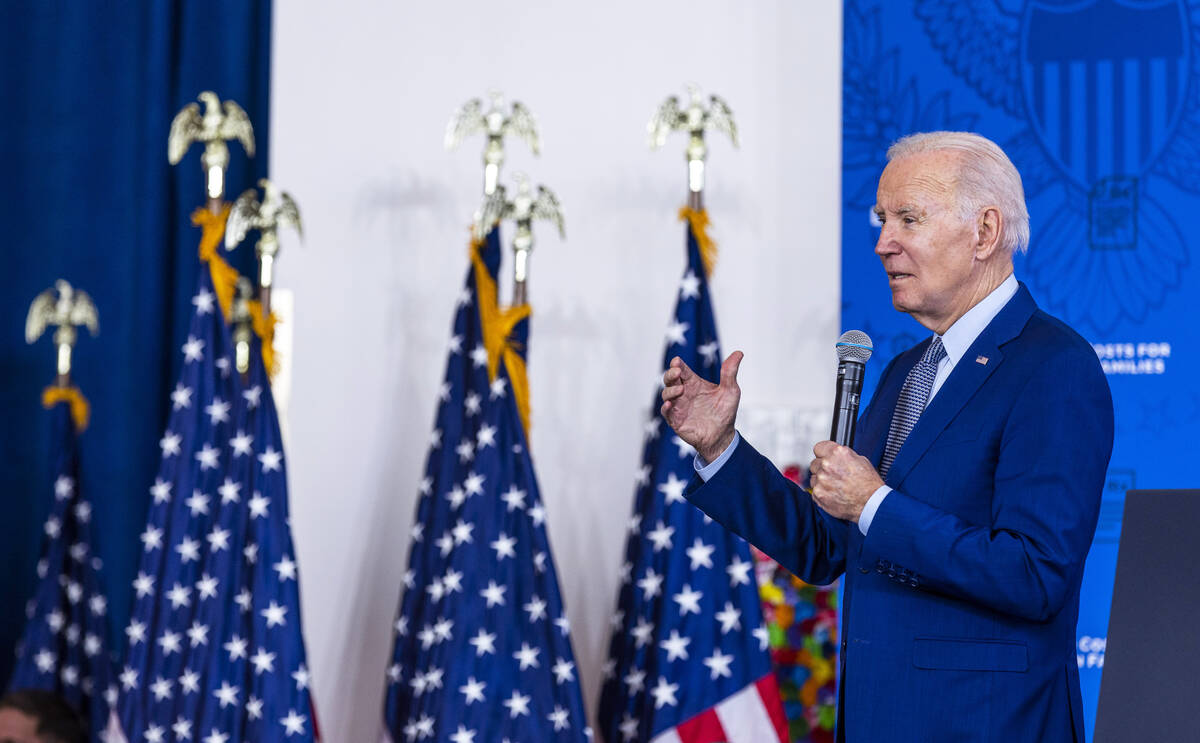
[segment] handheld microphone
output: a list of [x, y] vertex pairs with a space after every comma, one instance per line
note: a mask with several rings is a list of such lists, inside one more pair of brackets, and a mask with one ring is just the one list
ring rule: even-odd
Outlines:
[[871, 356], [873, 349], [872, 341], [866, 333], [856, 330], [850, 330], [841, 335], [835, 346], [839, 361], [837, 374], [833, 421], [830, 439], [841, 445], [853, 446], [854, 436], [863, 382], [865, 363]]

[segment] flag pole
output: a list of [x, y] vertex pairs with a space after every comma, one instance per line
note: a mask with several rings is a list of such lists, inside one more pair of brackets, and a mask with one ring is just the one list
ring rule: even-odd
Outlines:
[[78, 336], [76, 327], [81, 326], [87, 327], [94, 338], [98, 333], [98, 315], [95, 305], [87, 293], [74, 288], [66, 280], [60, 279], [55, 282], [55, 287], [45, 290], [34, 299], [27, 314], [26, 329], [26, 342], [32, 344], [51, 326], [57, 326], [53, 338], [57, 350], [57, 358], [55, 386], [64, 389], [71, 387], [72, 350]]
[[737, 129], [730, 108], [720, 97], [712, 94], [709, 98], [709, 106], [705, 106], [698, 85], [688, 84], [689, 103], [685, 108], [681, 108], [678, 96], [670, 96], [664, 100], [647, 125], [651, 150], [656, 150], [664, 144], [668, 135], [674, 131], [688, 132], [689, 138], [685, 154], [688, 165], [688, 208], [698, 212], [704, 209], [703, 195], [707, 147], [704, 137], [705, 130], [714, 130], [727, 133], [736, 148], [738, 144]]
[[[481, 239], [503, 219], [511, 217], [518, 220], [518, 232], [514, 239], [514, 276], [512, 306], [520, 306], [527, 303], [528, 258], [533, 244], [532, 234], [529, 228], [529, 219], [525, 220], [523, 233], [521, 218], [509, 213], [510, 207], [526, 197], [532, 205], [532, 195], [520, 189], [528, 184], [522, 176], [518, 176], [519, 188], [513, 203], [506, 200], [504, 187], [500, 182], [500, 170], [505, 158], [505, 136], [513, 135], [525, 141], [535, 156], [540, 154], [540, 140], [536, 118], [530, 109], [519, 101], [515, 101], [505, 110], [503, 93], [491, 90], [489, 108], [484, 112], [482, 100], [477, 98], [467, 101], [455, 111], [447, 125], [444, 141], [446, 150], [453, 150], [467, 137], [480, 133], [486, 135], [483, 154], [484, 170], [484, 203], [475, 216], [476, 235]], [[558, 218], [561, 232], [561, 214]], [[557, 209], [557, 199], [552, 206]]]
[[517, 181], [516, 191], [512, 199], [507, 199], [507, 189], [500, 183], [491, 195], [486, 196], [477, 217], [476, 233], [482, 235], [497, 227], [501, 220], [512, 220], [516, 227], [513, 240], [514, 262], [514, 277], [512, 306], [518, 307], [528, 303], [528, 274], [529, 256], [534, 246], [534, 236], [532, 226], [534, 220], [550, 221], [557, 227], [561, 237], [565, 238], [565, 225], [561, 206], [554, 192], [544, 185], [538, 185], [535, 192], [529, 179], [524, 174], [516, 173], [513, 178]]
[[187, 104], [173, 119], [168, 138], [168, 159], [171, 165], [177, 165], [194, 142], [204, 142], [205, 149], [201, 159], [206, 181], [206, 207], [211, 214], [220, 215], [224, 206], [225, 176], [229, 161], [229, 150], [226, 142], [235, 138], [241, 142], [248, 156], [253, 157], [255, 148], [253, 129], [247, 113], [233, 100], [222, 101], [213, 91], [202, 91], [197, 98], [206, 105], [203, 115], [195, 102]]
[[275, 265], [280, 245], [277, 232], [283, 227], [292, 227], [302, 239], [302, 223], [298, 205], [289, 193], [282, 190], [268, 178], [261, 178], [258, 182], [264, 193], [260, 202], [256, 188], [251, 188], [242, 193], [234, 203], [231, 210], [225, 234], [226, 249], [232, 250], [243, 240], [250, 229], [257, 229], [260, 234], [255, 246], [259, 269], [258, 295], [262, 320], [268, 320], [270, 313], [270, 298], [274, 283]]
[[[255, 150], [253, 127], [246, 112], [233, 100], [223, 100], [213, 91], [203, 91], [198, 96], [205, 109], [202, 115], [196, 102], [188, 103], [174, 117], [168, 137], [168, 160], [171, 165], [177, 165], [194, 142], [200, 142], [206, 145], [200, 161], [205, 175], [206, 210], [211, 217], [222, 218], [227, 208], [224, 198], [227, 172], [230, 156], [227, 141], [235, 139], [240, 141], [247, 156], [253, 157]], [[209, 245], [210, 252], [206, 255], [203, 237], [201, 257], [213, 272], [214, 286], [226, 317], [230, 319], [235, 286], [227, 285], [236, 282], [235, 273], [227, 265], [219, 268], [213, 266], [214, 261], [223, 264], [216, 252], [216, 244]], [[249, 343], [237, 343], [235, 353], [238, 371], [245, 377], [248, 371]], [[200, 211], [193, 216], [193, 223], [203, 225], [207, 236], [214, 226], [211, 220], [202, 220]], [[224, 278], [225, 286], [219, 286], [218, 271]], [[212, 239], [219, 242], [221, 236], [218, 231]]]

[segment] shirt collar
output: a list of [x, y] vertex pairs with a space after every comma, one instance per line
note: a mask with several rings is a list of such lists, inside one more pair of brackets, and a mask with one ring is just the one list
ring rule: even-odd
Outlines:
[[1015, 294], [1019, 286], [1014, 274], [1010, 273], [1002, 283], [951, 325], [941, 337], [950, 365], [954, 366], [987, 326]]

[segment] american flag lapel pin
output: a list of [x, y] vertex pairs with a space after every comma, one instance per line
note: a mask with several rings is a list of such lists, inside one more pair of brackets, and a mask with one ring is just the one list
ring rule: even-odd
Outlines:
[[975, 359], [975, 363], [986, 366], [989, 360], [987, 356], [980, 355]]

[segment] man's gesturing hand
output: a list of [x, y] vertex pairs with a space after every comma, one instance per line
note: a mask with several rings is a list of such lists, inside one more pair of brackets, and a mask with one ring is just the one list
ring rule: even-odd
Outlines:
[[701, 378], [678, 357], [673, 358], [668, 369], [664, 374], [661, 413], [680, 438], [695, 448], [705, 462], [712, 462], [729, 446], [734, 436], [734, 423], [741, 393], [736, 380], [737, 371], [744, 354], [736, 350], [722, 364], [719, 384], [715, 385]]
[[848, 447], [839, 445], [832, 441], [822, 441], [814, 446], [815, 458], [810, 465], [810, 484], [813, 498], [822, 509], [836, 518], [857, 522], [865, 505], [872, 495], [883, 483], [871, 462]]

